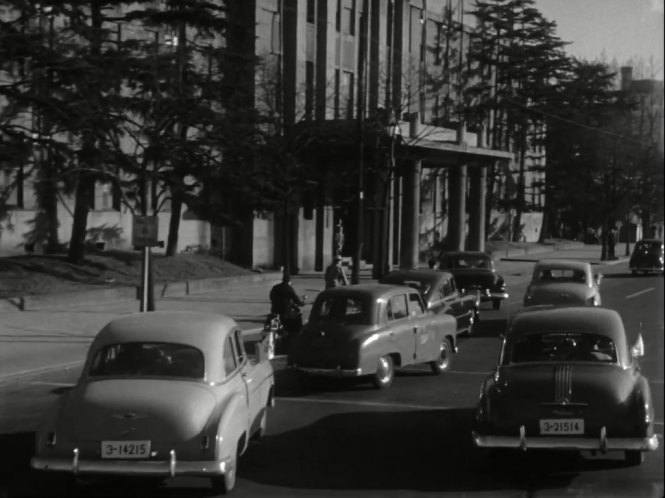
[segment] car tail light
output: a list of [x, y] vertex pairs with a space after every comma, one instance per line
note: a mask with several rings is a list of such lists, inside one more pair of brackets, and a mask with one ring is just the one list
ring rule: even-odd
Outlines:
[[54, 431], [50, 431], [47, 433], [46, 440], [46, 446], [49, 447], [55, 447], [57, 440], [56, 434]]

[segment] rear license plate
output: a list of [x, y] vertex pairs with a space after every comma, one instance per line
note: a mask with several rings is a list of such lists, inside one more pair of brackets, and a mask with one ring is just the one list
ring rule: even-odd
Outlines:
[[584, 434], [584, 419], [540, 419], [540, 431], [541, 435], [565, 435]]
[[140, 441], [102, 441], [101, 446], [101, 457], [109, 459], [142, 459], [150, 457], [150, 441], [146, 440], [142, 440]]

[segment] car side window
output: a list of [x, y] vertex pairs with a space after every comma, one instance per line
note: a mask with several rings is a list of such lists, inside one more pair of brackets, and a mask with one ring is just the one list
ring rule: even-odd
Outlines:
[[224, 365], [224, 369], [226, 376], [230, 375], [237, 367], [237, 360], [233, 345], [233, 339], [232, 335], [228, 335], [224, 343], [223, 357]]
[[408, 297], [409, 297], [409, 310], [410, 316], [419, 316], [425, 314], [426, 310], [424, 309], [422, 301], [418, 293], [410, 293]]
[[404, 294], [400, 294], [391, 297], [388, 303], [387, 311], [388, 315], [388, 320], [396, 320], [404, 318], [408, 316], [406, 297]]
[[444, 298], [451, 295], [453, 291], [453, 288], [450, 280], [446, 280], [442, 285], [441, 287], [441, 291], [442, 295]]
[[233, 332], [235, 347], [237, 364], [242, 364], [245, 358], [245, 351], [244, 346], [241, 335], [241, 331], [238, 329]]

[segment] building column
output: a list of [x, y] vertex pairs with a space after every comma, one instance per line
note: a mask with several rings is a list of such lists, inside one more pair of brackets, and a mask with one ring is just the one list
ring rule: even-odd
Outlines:
[[486, 200], [486, 184], [487, 170], [482, 164], [477, 164], [469, 167], [469, 177], [470, 181], [469, 190], [469, 231], [468, 250], [477, 251], [485, 251], [485, 222]]
[[405, 164], [403, 178], [403, 195], [402, 226], [400, 258], [400, 269], [417, 269], [419, 265], [420, 203], [420, 184], [421, 160], [408, 160]]
[[448, 234], [446, 244], [447, 249], [453, 251], [460, 251], [464, 250], [465, 229], [466, 217], [466, 189], [467, 169], [467, 165], [457, 165], [449, 168], [449, 203], [448, 208], [449, 212], [448, 229]]

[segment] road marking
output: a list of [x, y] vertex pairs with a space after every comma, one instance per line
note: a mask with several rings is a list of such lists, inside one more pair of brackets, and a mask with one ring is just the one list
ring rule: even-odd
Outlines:
[[424, 410], [432, 410], [451, 409], [446, 407], [427, 405], [408, 404], [398, 403], [375, 402], [365, 401], [339, 400], [316, 398], [303, 398], [281, 397], [276, 398], [281, 401], [304, 402], [309, 402], [325, 404], [353, 405], [383, 408], [419, 409]]
[[4, 374], [0, 374], [0, 382], [26, 376], [43, 373], [49, 372], [51, 371], [77, 367], [83, 364], [85, 360], [76, 361], [32, 369], [28, 369]]
[[638, 292], [626, 296], [626, 299], [631, 299], [638, 296], [649, 292], [654, 290], [655, 288], [651, 287], [653, 288], [648, 288]]

